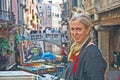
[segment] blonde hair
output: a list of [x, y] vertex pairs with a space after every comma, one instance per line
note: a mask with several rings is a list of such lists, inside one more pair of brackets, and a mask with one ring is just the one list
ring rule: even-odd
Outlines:
[[87, 26], [92, 27], [93, 23], [92, 25], [92, 21], [88, 13], [80, 9], [76, 9], [76, 10], [73, 14], [69, 22], [70, 23], [73, 21], [78, 20], [82, 23]]

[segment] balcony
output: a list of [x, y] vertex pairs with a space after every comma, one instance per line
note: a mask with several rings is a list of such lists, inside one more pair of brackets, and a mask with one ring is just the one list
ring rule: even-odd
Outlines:
[[106, 11], [108, 11], [114, 9], [118, 7], [120, 7], [120, 0], [100, 0], [99, 3], [99, 13]]
[[95, 4], [94, 0], [86, 0], [84, 6], [86, 11], [90, 12], [92, 14], [96, 13], [95, 12]]
[[92, 14], [97, 13], [95, 12], [100, 13], [101, 13], [105, 11], [108, 11], [114, 9], [118, 7], [120, 7], [120, 0], [85, 0], [84, 7], [85, 5], [85, 10], [91, 13]]
[[0, 10], [0, 23], [6, 23], [7, 22], [9, 24], [15, 24], [15, 17], [13, 13], [14, 12], [11, 12]]

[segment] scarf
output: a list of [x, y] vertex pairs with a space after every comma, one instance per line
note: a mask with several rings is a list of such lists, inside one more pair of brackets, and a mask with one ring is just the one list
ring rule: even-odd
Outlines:
[[80, 43], [78, 43], [74, 42], [71, 47], [70, 50], [68, 57], [68, 61], [74, 60], [73, 59], [74, 55], [79, 52], [81, 51], [81, 49], [85, 43], [88, 39], [90, 37], [86, 38], [84, 42]]

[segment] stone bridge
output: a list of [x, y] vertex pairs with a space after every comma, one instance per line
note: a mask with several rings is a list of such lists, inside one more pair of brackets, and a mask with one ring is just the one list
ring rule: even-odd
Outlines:
[[62, 43], [63, 39], [62, 41], [62, 34], [60, 33], [48, 33], [50, 34], [46, 33], [41, 33], [37, 34], [30, 34], [30, 38], [28, 38], [32, 41], [43, 41], [52, 43], [60, 47]]

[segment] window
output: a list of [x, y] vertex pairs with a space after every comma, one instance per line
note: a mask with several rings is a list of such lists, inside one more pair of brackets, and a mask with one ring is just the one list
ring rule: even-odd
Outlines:
[[40, 12], [39, 15], [42, 16], [43, 14], [44, 13]]
[[48, 17], [51, 17], [51, 13], [52, 12], [48, 11], [47, 12]]
[[78, 1], [77, 0], [73, 0], [73, 6], [77, 6]]
[[57, 14], [57, 17], [59, 17], [59, 14]]
[[38, 0], [39, 3], [43, 2], [41, 1], [43, 0]]
[[39, 10], [40, 9], [43, 7], [39, 6]]
[[52, 13], [52, 16], [54, 16], [54, 13]]
[[34, 0], [32, 0], [32, 4], [34, 4]]
[[38, 0], [39, 3], [41, 0]]
[[2, 4], [1, 0], [0, 1], [0, 11], [1, 9], [1, 4], [2, 6], [1, 2]]
[[47, 6], [47, 9], [51, 9], [51, 7], [49, 6]]

